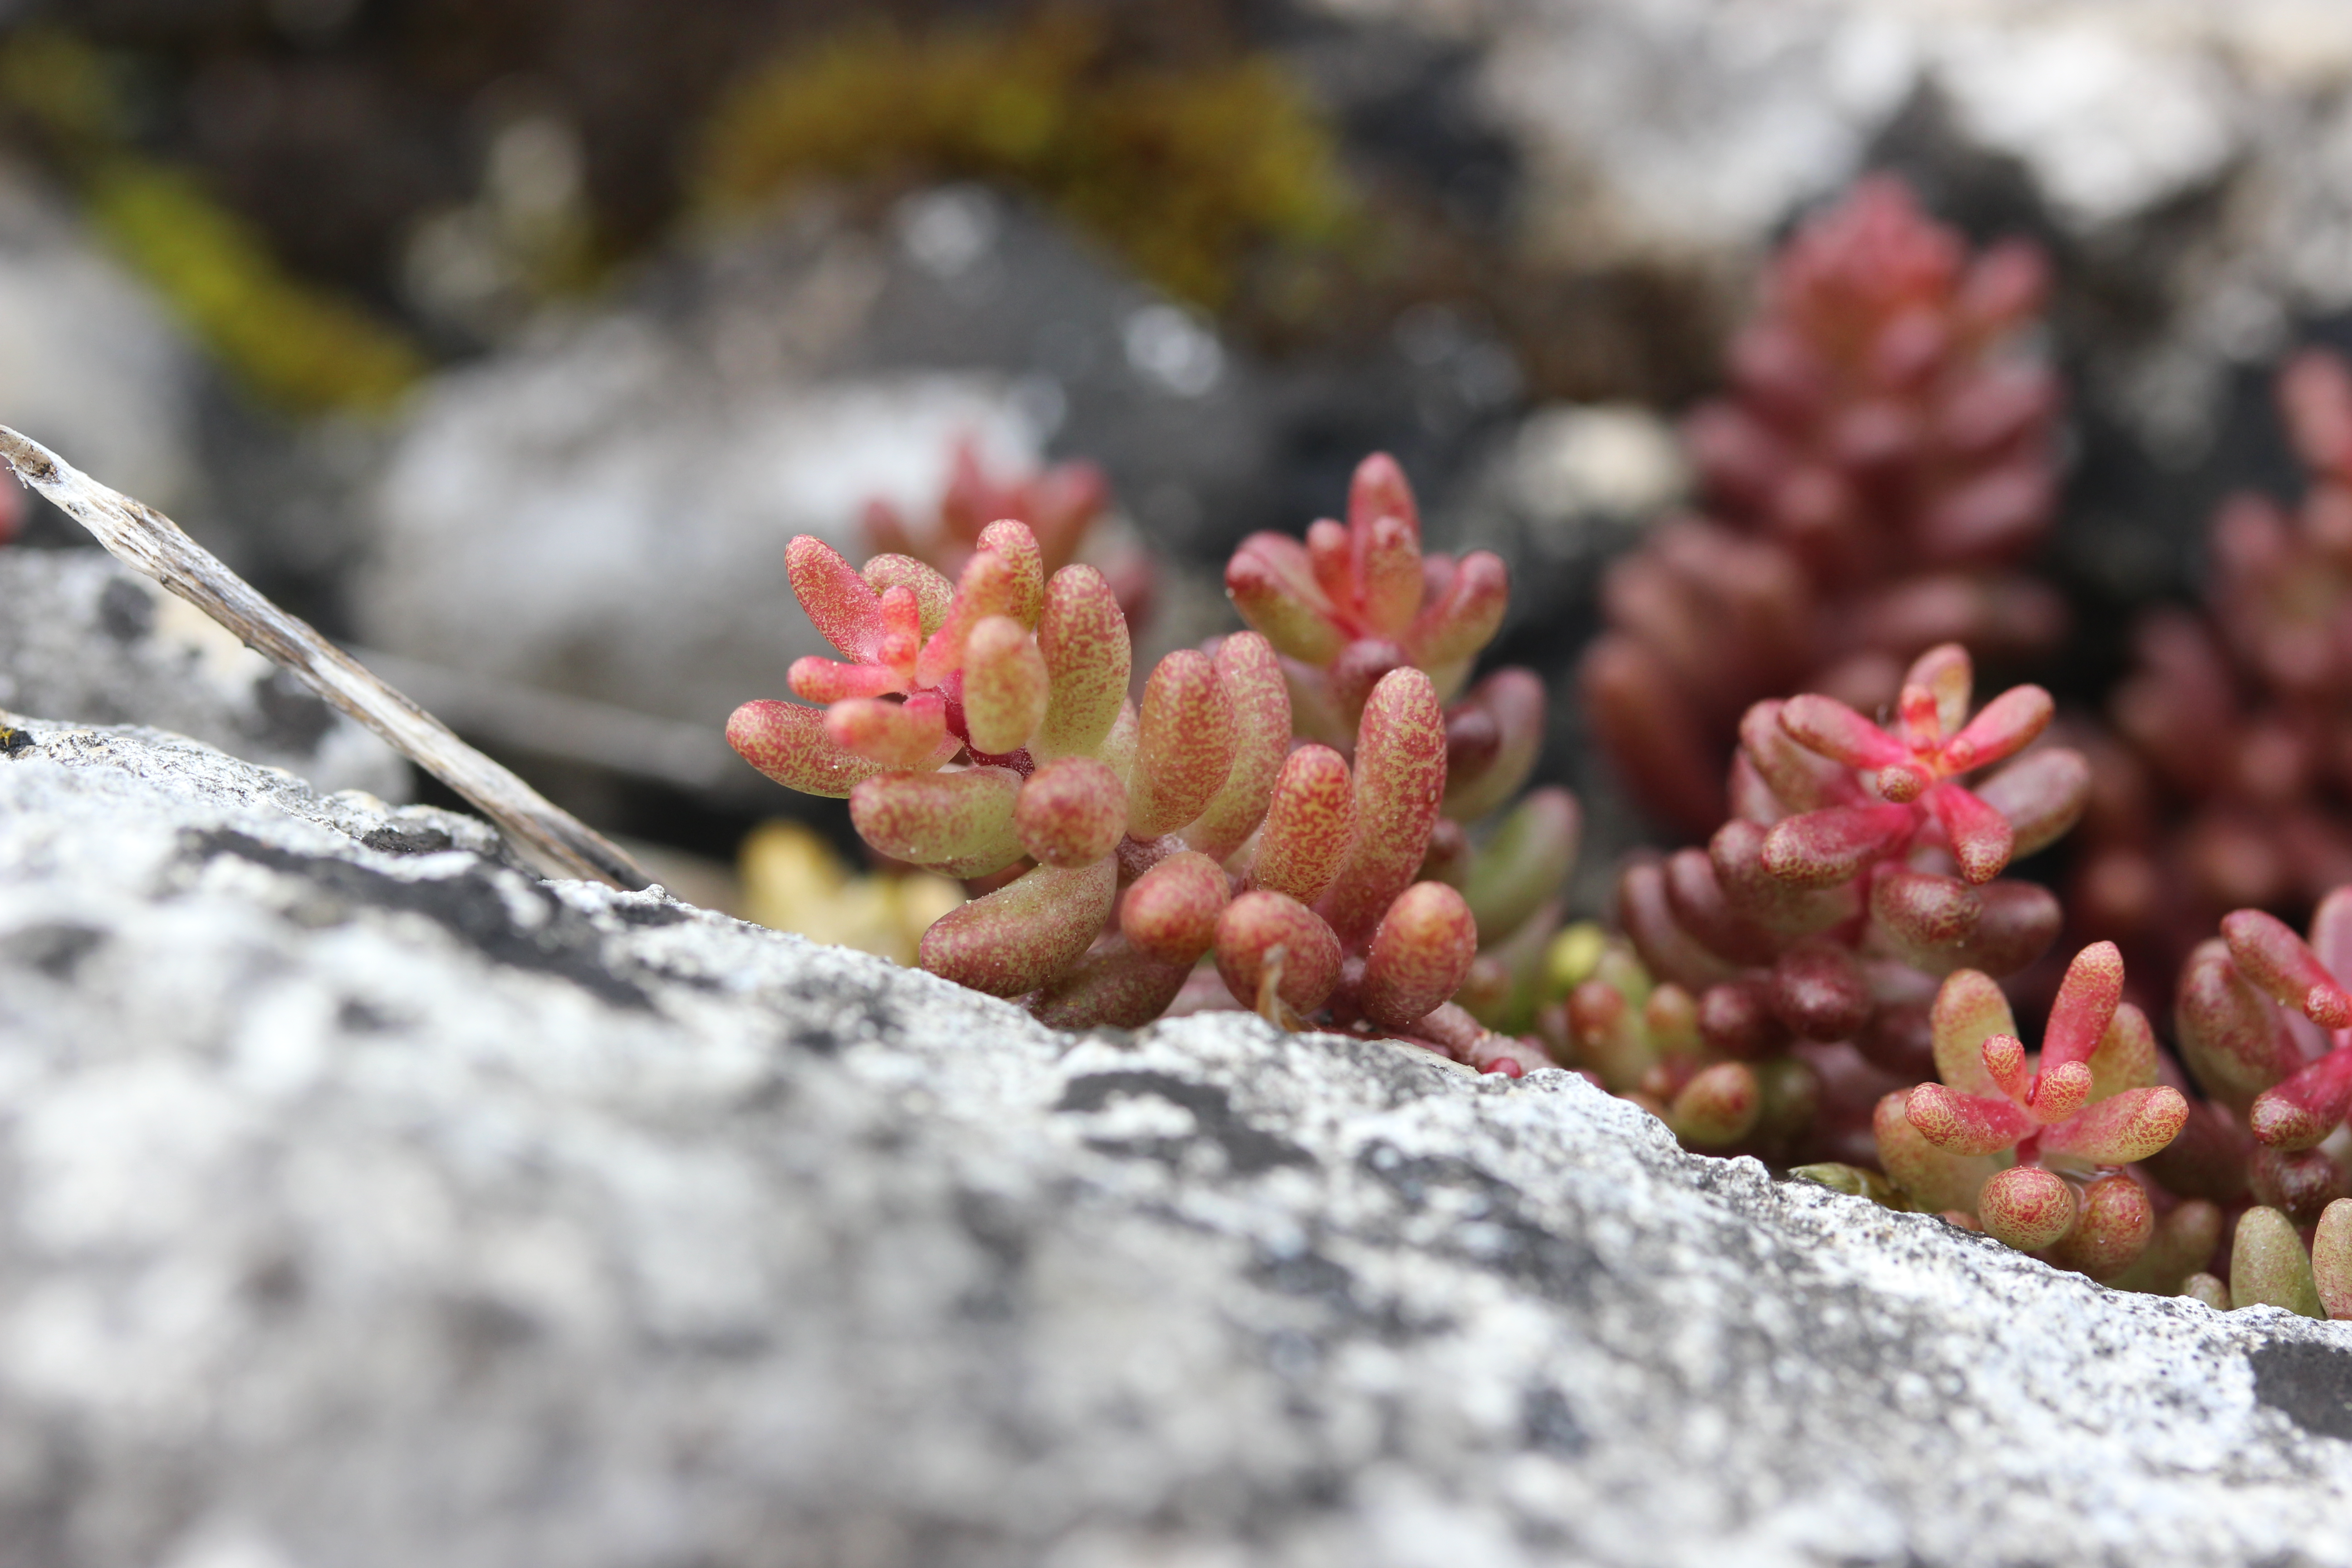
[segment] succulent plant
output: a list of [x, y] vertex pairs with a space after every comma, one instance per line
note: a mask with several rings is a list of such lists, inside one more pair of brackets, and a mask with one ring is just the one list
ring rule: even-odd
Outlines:
[[[1867, 1162], [1873, 1074], [1914, 1080], [1929, 1068], [1928, 1011], [1937, 978], [1963, 967], [2008, 975], [2027, 966], [2055, 939], [2061, 916], [2054, 896], [2032, 883], [1994, 879], [2013, 858], [2036, 851], [2064, 833], [2083, 806], [2088, 770], [2077, 753], [2049, 745], [2018, 757], [2047, 723], [2052, 703], [2037, 687], [2013, 688], [1970, 718], [1971, 668], [1965, 652], [1948, 645], [1924, 653], [1906, 676], [1892, 732], [1819, 693], [1756, 704], [1747, 716], [1728, 791], [1738, 811], [1706, 847], [1627, 868], [1619, 883], [1618, 914], [1650, 974], [1696, 996], [1697, 1031], [1711, 1061], [1753, 1065], [1797, 1055], [1820, 1077], [1822, 1116], [1804, 1152], [1811, 1158]], [[1998, 774], [1972, 788], [1964, 776], [2014, 757]]]
[[2221, 935], [2194, 952], [2180, 975], [2176, 1016], [2182, 1057], [2210, 1099], [2184, 1152], [2164, 1170], [2168, 1184], [2228, 1200], [2250, 1192], [2255, 1203], [2282, 1210], [2297, 1226], [2314, 1226], [2331, 1202], [2352, 1192], [2347, 1168], [2352, 1136], [2343, 1126], [2352, 1105], [2352, 1000], [2336, 976], [2352, 971], [2352, 888], [2341, 888], [2322, 900], [2306, 942], [2276, 918], [2253, 909], [2235, 911], [2221, 921]]
[[[1947, 976], [1937, 993], [1930, 1020], [1938, 1081], [1886, 1096], [1874, 1116], [1880, 1160], [1889, 1178], [1917, 1206], [1947, 1212], [2021, 1250], [2037, 1251], [2098, 1279], [2116, 1279], [2139, 1261], [2157, 1235], [2157, 1211], [2147, 1185], [2123, 1169], [2168, 1146], [2189, 1118], [2188, 1101], [2179, 1090], [2159, 1081], [2158, 1047], [2146, 1016], [2122, 998], [2124, 963], [2112, 942], [2084, 948], [2069, 965], [2036, 1056], [2026, 1053], [2006, 999], [1986, 973], [1964, 969]], [[2210, 1252], [2219, 1233], [2220, 1210], [2201, 1204], [2178, 1205], [2168, 1216], [2168, 1241], [2189, 1268]]]
[[[844, 659], [800, 659], [789, 678], [803, 702], [752, 701], [730, 720], [730, 742], [771, 777], [808, 793], [847, 796], [856, 829], [881, 855], [968, 881], [976, 895], [923, 934], [919, 959], [929, 972], [1027, 1005], [1060, 1026], [1142, 1024], [1171, 1005], [1205, 958], [1236, 1001], [1293, 1027], [1311, 1021], [1417, 1040], [1477, 1066], [1517, 1073], [1522, 1065], [1454, 997], [1478, 956], [1481, 908], [1503, 938], [1558, 914], [1552, 896], [1574, 856], [1577, 810], [1563, 791], [1533, 795], [1481, 850], [1457, 824], [1498, 804], [1523, 782], [1540, 738], [1542, 689], [1525, 672], [1499, 671], [1446, 711], [1440, 692], [1457, 688], [1501, 616], [1502, 573], [1491, 556], [1423, 556], [1417, 508], [1394, 462], [1376, 456], [1355, 477], [1349, 525], [1317, 524], [1307, 544], [1260, 534], [1235, 559], [1235, 603], [1256, 628], [1166, 656], [1129, 702], [1132, 653], [1124, 616], [1102, 572], [1076, 563], [1051, 573], [1034, 531], [1007, 518], [980, 527], [957, 582], [907, 554], [877, 555], [861, 573], [818, 540], [795, 539], [787, 558], [795, 595]], [[1294, 689], [1320, 702], [1318, 739], [1293, 744]], [[1265, 582], [1252, 571], [1262, 562], [1306, 564], [1305, 574]]]
[[2299, 1231], [2292, 1220], [2276, 1207], [2258, 1206], [2247, 1210], [2238, 1221], [2231, 1246], [2227, 1281], [2201, 1270], [2186, 1280], [2180, 1292], [2223, 1311], [2264, 1304], [2313, 1318], [2352, 1319], [2352, 1198], [2334, 1200], [2308, 1231]]
[[1904, 660], [1947, 640], [2000, 658], [2049, 648], [2063, 632], [2063, 605], [2047, 585], [2011, 569], [2044, 531], [2053, 500], [2059, 384], [2032, 337], [2047, 281], [2038, 251], [2014, 241], [1970, 256], [1959, 236], [1928, 219], [1898, 181], [1872, 178], [1801, 228], [1768, 269], [1759, 307], [1729, 351], [1730, 393], [1692, 415], [1685, 437], [1706, 494], [1708, 516], [1675, 521], [1612, 568], [1603, 591], [1610, 630], [1587, 651], [1580, 679], [1595, 728], [1645, 813], [1684, 832], [1704, 833], [1726, 814], [1717, 780], [1741, 712], [1753, 701], [1788, 689], [1817, 689], [1870, 709], [1892, 698]]
[[2261, 495], [2234, 495], [2215, 515], [2209, 540], [2209, 582], [2202, 614], [2172, 607], [2148, 613], [2135, 628], [2135, 666], [2108, 705], [2123, 742], [2100, 757], [2100, 794], [2086, 824], [2087, 850], [2069, 886], [2070, 912], [2083, 929], [2116, 938], [2151, 975], [2168, 978], [2225, 910], [2251, 906], [2298, 920], [2330, 889], [2352, 879], [2352, 369], [2334, 352], [2309, 349], [2288, 362], [2276, 388], [2287, 430], [2309, 476], [2305, 496], [2293, 511]]

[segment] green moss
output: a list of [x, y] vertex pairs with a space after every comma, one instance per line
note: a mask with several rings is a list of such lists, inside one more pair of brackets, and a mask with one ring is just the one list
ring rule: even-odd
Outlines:
[[1328, 131], [1297, 84], [1271, 60], [1254, 58], [1181, 69], [1138, 69], [1111, 63], [1094, 21], [1052, 14], [1015, 30], [950, 30], [917, 37], [880, 25], [857, 27], [814, 48], [798, 49], [754, 74], [715, 114], [703, 139], [697, 193], [706, 208], [737, 208], [814, 180], [980, 179], [1037, 195], [1120, 250], [1139, 270], [1174, 294], [1213, 310], [1230, 299], [1244, 263], [1261, 247], [1311, 249], [1334, 246], [1348, 231], [1354, 209]]
[[191, 174], [139, 153], [131, 142], [124, 113], [100, 56], [64, 32], [21, 34], [0, 47], [0, 103], [34, 129], [79, 191], [96, 229], [127, 263], [139, 271], [242, 387], [260, 401], [293, 413], [385, 409], [425, 372], [426, 360], [408, 337], [352, 301], [296, 278], [278, 262], [258, 232], [206, 192]]
[[141, 160], [110, 160], [89, 181], [86, 195], [97, 227], [123, 257], [141, 271], [247, 390], [260, 400], [291, 411], [384, 409], [424, 373], [424, 358], [404, 336], [348, 303], [289, 277], [269, 253], [261, 237], [180, 172]]

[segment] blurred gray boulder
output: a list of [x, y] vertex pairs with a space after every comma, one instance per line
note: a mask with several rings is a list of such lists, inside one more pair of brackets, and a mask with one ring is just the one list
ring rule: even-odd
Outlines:
[[1239, 1013], [1072, 1037], [937, 980], [641, 894], [531, 879], [470, 819], [328, 795], [167, 736], [16, 721], [0, 788], [0, 1555], [14, 1568], [646, 1568], [1271, 1564], [1285, 1568], [2075, 1563], [2352, 1563], [2352, 1330], [2284, 1315], [2116, 1294], [1948, 1226], [1678, 1151], [1654, 1119], [1561, 1071], [1482, 1079], [1402, 1047], [1276, 1031]]
[[412, 789], [409, 765], [383, 740], [347, 718], [209, 617], [99, 550], [0, 550], [0, 706], [48, 718], [103, 724], [139, 724], [187, 736], [257, 764], [288, 770], [326, 791], [356, 789], [387, 800], [404, 800]]

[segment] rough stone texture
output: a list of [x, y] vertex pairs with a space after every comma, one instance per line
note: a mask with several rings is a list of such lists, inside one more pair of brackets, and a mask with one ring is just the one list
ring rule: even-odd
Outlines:
[[195, 608], [95, 549], [0, 551], [0, 705], [98, 723], [140, 723], [189, 736], [255, 763], [294, 772], [330, 790], [360, 789], [393, 801], [406, 799], [412, 787], [408, 765], [381, 739], [343, 716]]
[[1276, 1034], [1240, 1015], [1073, 1038], [938, 981], [643, 895], [538, 882], [489, 858], [486, 829], [423, 807], [389, 815], [163, 736], [17, 721], [32, 738], [0, 763], [0, 1539], [10, 1568], [602, 1564], [1635, 1564], [2352, 1563], [2352, 1330], [2112, 1293], [1941, 1225], [1676, 1152], [1655, 1122], [1563, 1073], [1482, 1079], [1394, 1046]]

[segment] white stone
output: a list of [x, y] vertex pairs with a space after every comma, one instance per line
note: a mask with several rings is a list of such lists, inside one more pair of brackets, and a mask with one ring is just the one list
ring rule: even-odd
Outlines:
[[2352, 1329], [2113, 1292], [1943, 1225], [1679, 1152], [1655, 1121], [1563, 1072], [1482, 1079], [1402, 1047], [1275, 1032], [1239, 1014], [1072, 1037], [944, 983], [644, 895], [530, 880], [465, 818], [327, 795], [174, 738], [17, 720], [35, 742], [0, 765], [0, 1531], [10, 1560], [47, 1564], [885, 1563], [1503, 1565], [2352, 1562]]

